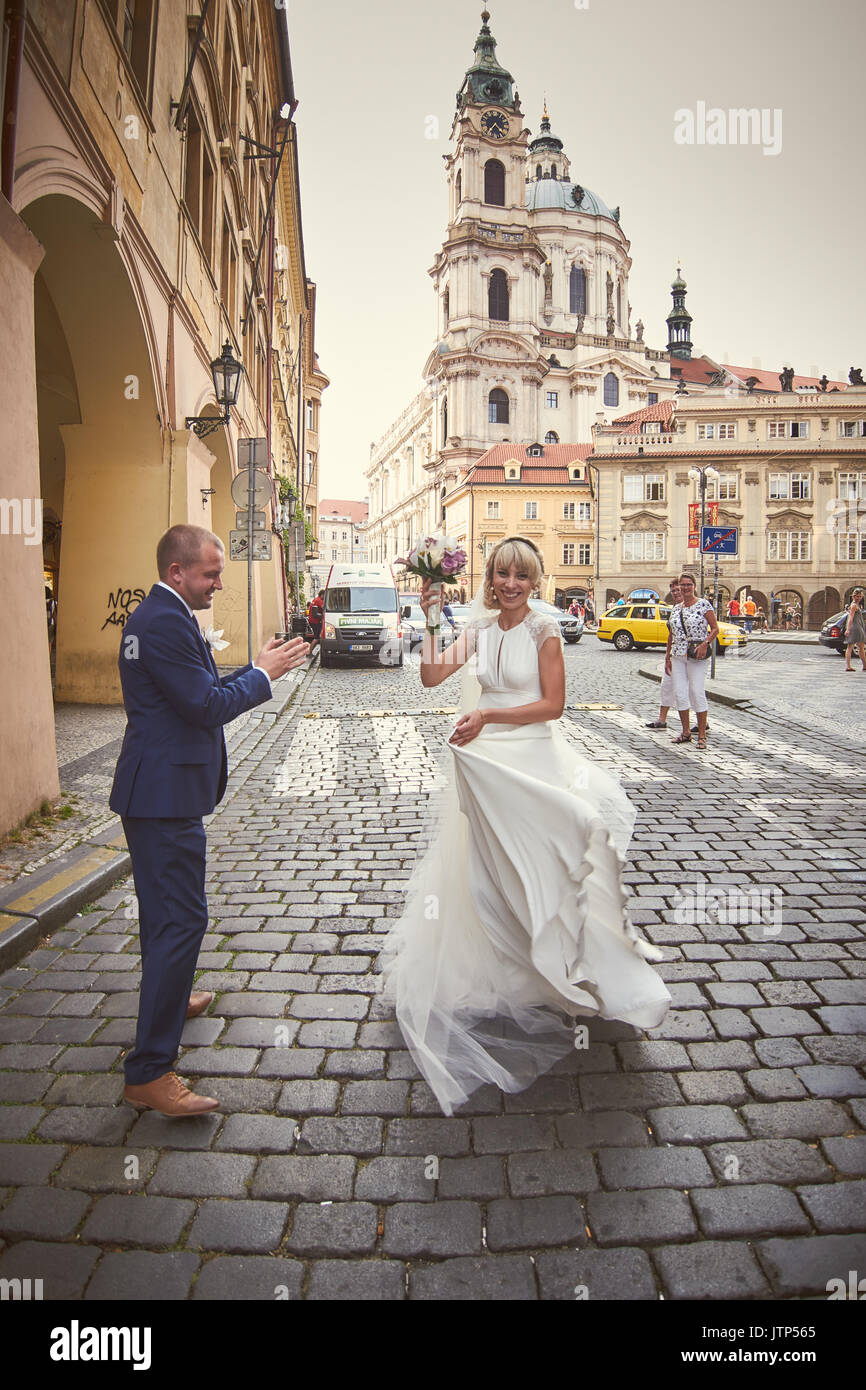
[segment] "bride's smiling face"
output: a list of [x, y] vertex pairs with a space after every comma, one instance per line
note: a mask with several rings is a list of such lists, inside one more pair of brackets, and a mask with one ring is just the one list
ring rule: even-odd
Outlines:
[[496, 565], [493, 574], [493, 587], [495, 595], [503, 612], [516, 612], [526, 605], [532, 591], [532, 580], [526, 571], [513, 564], [507, 568], [503, 565]]

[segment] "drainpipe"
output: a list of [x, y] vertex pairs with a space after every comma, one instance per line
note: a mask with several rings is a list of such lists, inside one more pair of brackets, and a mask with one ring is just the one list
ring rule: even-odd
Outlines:
[[2, 143], [2, 193], [9, 203], [13, 201], [16, 143], [20, 86], [27, 12], [27, 0], [6, 0], [5, 11], [5, 23], [9, 31], [3, 108]]

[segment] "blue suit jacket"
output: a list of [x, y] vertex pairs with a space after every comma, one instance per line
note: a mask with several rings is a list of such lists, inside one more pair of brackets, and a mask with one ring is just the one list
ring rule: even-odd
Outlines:
[[248, 665], [221, 679], [198, 624], [178, 598], [156, 584], [124, 626], [118, 665], [128, 721], [108, 804], [120, 816], [151, 818], [184, 818], [208, 815], [223, 796], [227, 778], [227, 757], [222, 725], [271, 697], [270, 683], [265, 673]]

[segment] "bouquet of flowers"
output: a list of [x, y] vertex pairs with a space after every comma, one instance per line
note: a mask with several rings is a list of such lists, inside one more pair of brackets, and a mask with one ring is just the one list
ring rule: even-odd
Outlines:
[[404, 564], [409, 572], [423, 579], [432, 580], [431, 595], [433, 600], [427, 616], [427, 631], [435, 634], [440, 627], [442, 584], [454, 581], [465, 569], [468, 557], [466, 551], [450, 536], [437, 534], [419, 539], [405, 559], [399, 559], [397, 563]]

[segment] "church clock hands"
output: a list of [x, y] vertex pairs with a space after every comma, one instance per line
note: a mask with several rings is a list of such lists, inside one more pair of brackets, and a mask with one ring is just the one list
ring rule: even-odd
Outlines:
[[486, 111], [481, 118], [481, 126], [485, 133], [496, 139], [503, 139], [508, 133], [509, 127], [507, 119], [500, 111]]

